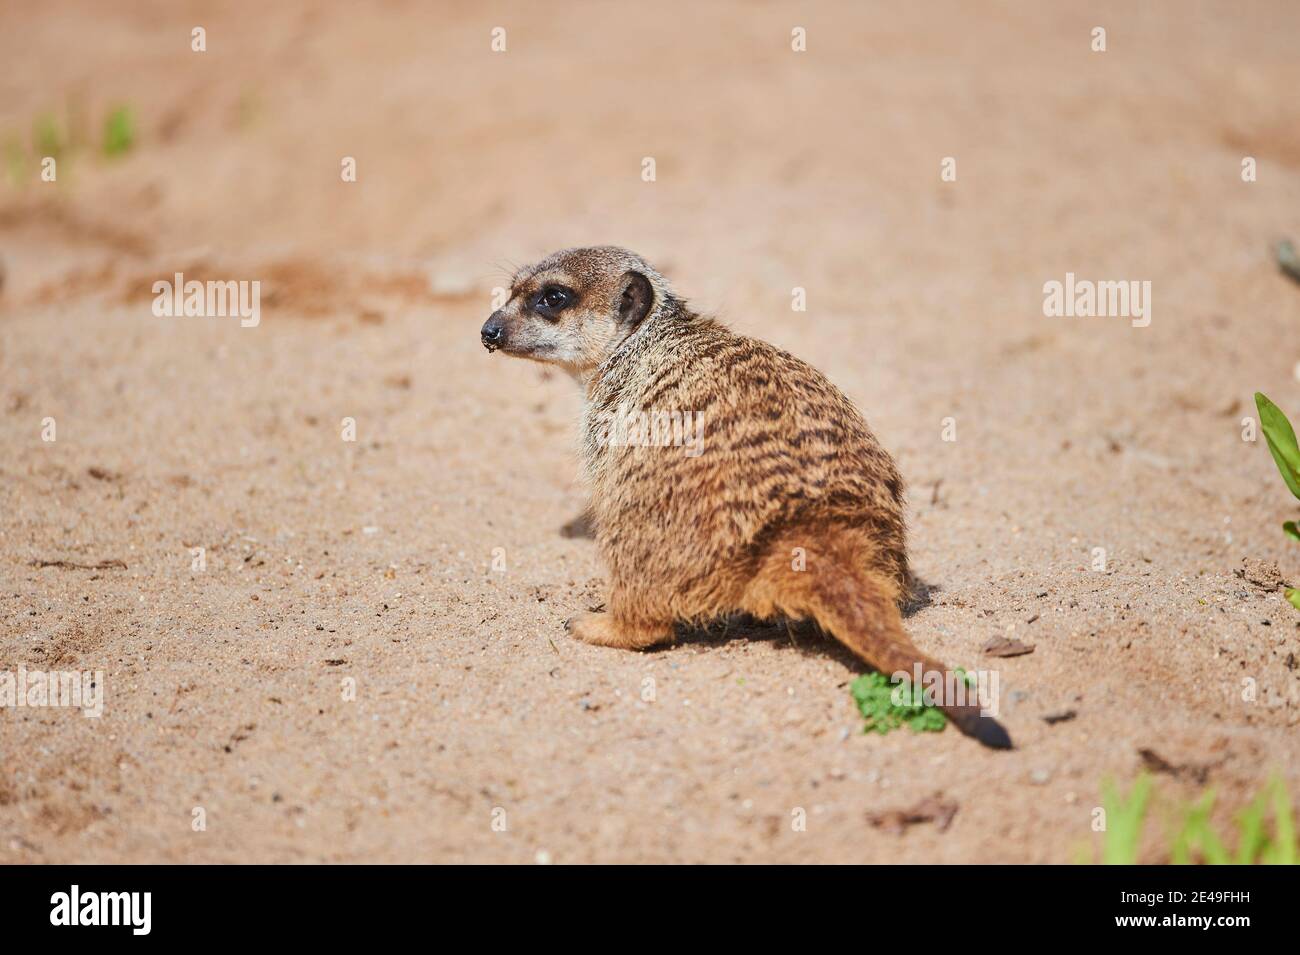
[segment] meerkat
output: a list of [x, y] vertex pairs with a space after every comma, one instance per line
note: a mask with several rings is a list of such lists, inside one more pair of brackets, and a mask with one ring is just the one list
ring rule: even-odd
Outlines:
[[[605, 612], [575, 615], [565, 624], [571, 635], [592, 645], [641, 650], [674, 640], [677, 624], [701, 625], [739, 613], [762, 619], [810, 619], [884, 674], [949, 671], [915, 648], [904, 629], [900, 609], [912, 586], [905, 546], [904, 489], [898, 469], [851, 402], [815, 368], [765, 342], [736, 334], [717, 321], [691, 311], [662, 275], [636, 254], [614, 246], [563, 250], [514, 275], [508, 300], [481, 328], [481, 342], [492, 351], [557, 366], [576, 378], [585, 392], [581, 452], [590, 494], [589, 516], [611, 581]], [[994, 748], [1010, 748], [1009, 734], [975, 702], [938, 701], [959, 730]]]

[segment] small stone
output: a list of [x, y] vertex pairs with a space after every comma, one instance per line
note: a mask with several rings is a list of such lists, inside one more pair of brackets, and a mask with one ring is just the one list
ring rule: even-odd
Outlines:
[[[1242, 567], [1236, 571], [1236, 575], [1261, 590], [1271, 592], [1286, 584], [1276, 562], [1272, 560], [1265, 560], [1247, 557], [1242, 559]], [[1244, 598], [1249, 595], [1240, 591], [1239, 596]]]
[[[1010, 657], [1032, 653], [1035, 647], [1031, 644], [1026, 644], [1016, 638], [1002, 637], [995, 637], [983, 646], [983, 652], [988, 655], [998, 657]], [[1013, 629], [1014, 623], [1008, 630]]]

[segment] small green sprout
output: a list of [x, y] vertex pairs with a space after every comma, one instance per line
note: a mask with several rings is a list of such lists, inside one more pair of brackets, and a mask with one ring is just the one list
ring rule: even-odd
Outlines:
[[110, 157], [120, 156], [131, 150], [135, 141], [135, 125], [133, 113], [128, 106], [118, 106], [110, 112], [105, 123], [102, 149], [105, 156]]
[[874, 732], [886, 734], [905, 724], [915, 732], [937, 732], [943, 730], [947, 721], [941, 709], [925, 704], [923, 690], [907, 681], [895, 685], [882, 673], [875, 672], [858, 676], [850, 686], [851, 693], [865, 721], [864, 733]]
[[27, 178], [28, 159], [21, 142], [17, 137], [10, 135], [5, 140], [3, 145], [4, 165], [8, 175], [14, 186], [22, 186]]
[[1152, 783], [1151, 776], [1142, 773], [1135, 781], [1128, 795], [1124, 797], [1109, 779], [1103, 782], [1102, 791], [1106, 825], [1103, 853], [1103, 861], [1107, 864], [1130, 865], [1136, 863], [1141, 833]]
[[39, 157], [51, 157], [57, 159], [62, 158], [69, 146], [68, 138], [63, 127], [53, 113], [47, 112], [38, 117], [34, 124], [33, 141]]

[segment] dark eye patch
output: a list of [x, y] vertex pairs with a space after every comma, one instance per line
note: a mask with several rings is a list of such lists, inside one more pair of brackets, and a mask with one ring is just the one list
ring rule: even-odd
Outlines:
[[537, 292], [533, 297], [531, 305], [534, 310], [544, 315], [555, 317], [559, 312], [575, 303], [577, 299], [576, 294], [571, 290], [561, 286], [548, 285]]

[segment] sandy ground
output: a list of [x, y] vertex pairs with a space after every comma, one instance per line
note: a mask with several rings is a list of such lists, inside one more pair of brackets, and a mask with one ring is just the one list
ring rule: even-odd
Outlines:
[[[93, 139], [114, 104], [130, 104], [139, 132], [134, 150], [115, 160], [73, 148], [46, 184], [30, 157], [0, 190], [0, 669], [102, 670], [103, 718], [57, 708], [0, 709], [0, 862], [1073, 861], [1100, 845], [1091, 825], [1103, 778], [1132, 779], [1148, 747], [1178, 771], [1158, 774], [1158, 814], [1213, 784], [1226, 816], [1276, 770], [1300, 793], [1300, 616], [1274, 591], [1236, 575], [1248, 557], [1300, 583], [1300, 553], [1278, 528], [1296, 510], [1263, 445], [1241, 439], [1256, 388], [1300, 413], [1300, 290], [1272, 264], [1270, 242], [1300, 233], [1300, 8], [1291, 2], [1056, 4], [325, 4], [12, 3], [0, 11], [0, 135], [29, 150], [34, 120], [50, 110]], [[591, 542], [558, 535], [583, 504], [573, 439], [580, 399], [570, 380], [482, 350], [477, 332], [509, 267], [571, 244], [629, 245], [657, 263], [697, 305], [818, 365], [858, 403], [908, 478], [914, 565], [939, 590], [908, 622], [918, 644], [952, 664], [997, 669], [1015, 752], [988, 753], [954, 732], [863, 736], [846, 685], [863, 668], [831, 642], [778, 628], [698, 635], [660, 652], [633, 654], [575, 644], [562, 621], [603, 601], [604, 574]], [[263, 282], [262, 322], [153, 316], [150, 285], [174, 274]], [[1043, 316], [1042, 285], [1066, 275], [1152, 281], [1152, 322]], [[868, 821], [937, 794], [959, 807], [948, 828], [921, 822], [898, 835]], [[980, 648], [1006, 634], [1035, 645], [1032, 655], [993, 660]], [[807, 28], [807, 53], [790, 50], [791, 27]], [[1258, 159], [1258, 182], [1241, 181], [1242, 156]], [[193, 26], [207, 29], [207, 53], [190, 52]], [[492, 27], [507, 28], [507, 52], [490, 51]], [[1088, 48], [1095, 25], [1107, 27], [1107, 52]], [[358, 182], [340, 180], [343, 156], [357, 159]], [[792, 287], [807, 289], [808, 311], [791, 311]], [[957, 158], [957, 181], [939, 179], [944, 156]], [[657, 181], [641, 181], [642, 157], [656, 159]]]

